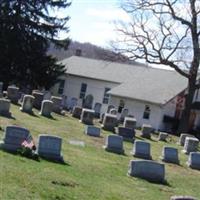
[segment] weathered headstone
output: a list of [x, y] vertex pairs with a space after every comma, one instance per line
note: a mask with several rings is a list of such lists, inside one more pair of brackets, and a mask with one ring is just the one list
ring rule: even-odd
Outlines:
[[166, 141], [168, 136], [168, 134], [164, 132], [160, 132], [159, 135], [158, 140], [161, 141]]
[[19, 89], [20, 88], [13, 86], [8, 86], [7, 91], [7, 98], [13, 103], [17, 104], [19, 99], [19, 93], [18, 95]]
[[191, 152], [196, 152], [198, 150], [199, 140], [197, 138], [187, 137], [186, 137], [185, 141], [184, 148], [183, 152], [186, 154], [189, 154]]
[[75, 106], [77, 106], [78, 99], [74, 97], [72, 97], [68, 102], [67, 108], [71, 111], [72, 111]]
[[173, 196], [169, 199], [172, 200], [199, 200], [197, 198], [190, 196]]
[[80, 122], [84, 123], [88, 125], [92, 125], [93, 124], [94, 114], [95, 113], [94, 110], [88, 109], [82, 109], [81, 117], [80, 118]]
[[40, 92], [36, 91], [33, 91], [32, 93], [32, 97], [33, 95], [35, 99], [34, 100], [33, 106], [38, 109], [41, 109], [41, 105], [44, 97], [44, 94]]
[[162, 183], [165, 181], [165, 168], [164, 164], [158, 163], [154, 161], [140, 160], [131, 160], [129, 164], [128, 175], [132, 176], [137, 177], [148, 180], [148, 181]]
[[52, 111], [58, 114], [61, 114], [63, 108], [62, 103], [62, 98], [61, 97], [53, 96], [51, 98], [52, 103], [53, 101], [53, 106]]
[[107, 113], [110, 113], [110, 110], [115, 108], [115, 106], [113, 105], [109, 105], [107, 109]]
[[11, 117], [10, 108], [10, 100], [6, 99], [0, 98], [0, 115], [9, 117], [10, 115]]
[[116, 153], [122, 154], [124, 153], [123, 144], [123, 138], [121, 136], [115, 135], [110, 135], [106, 137], [106, 140], [104, 148], [107, 152], [108, 151]]
[[193, 137], [194, 139], [194, 136], [190, 134], [186, 133], [182, 133], [180, 136], [179, 140], [179, 144], [182, 146], [184, 146], [186, 137]]
[[20, 109], [21, 111], [29, 113], [32, 113], [33, 103], [35, 98], [31, 95], [24, 95], [21, 108]]
[[135, 129], [136, 127], [137, 120], [134, 118], [129, 117], [125, 117], [124, 120], [123, 126], [127, 128]]
[[110, 114], [115, 115], [117, 115], [117, 110], [114, 108], [113, 107], [110, 111]]
[[114, 115], [106, 113], [104, 116], [102, 127], [103, 129], [111, 131], [114, 131], [114, 129], [117, 125], [118, 120], [116, 115]]
[[142, 125], [141, 136], [148, 139], [152, 138], [151, 137], [152, 127], [151, 125], [144, 124]]
[[29, 130], [26, 129], [21, 127], [13, 126], [7, 126], [5, 131], [5, 135], [2, 143], [1, 144], [2, 149], [13, 152], [15, 152], [21, 147], [22, 143], [30, 137], [30, 135]]
[[123, 137], [124, 139], [133, 140], [135, 136], [135, 132], [134, 129], [130, 128], [123, 127], [120, 127], [116, 128], [116, 130], [117, 134]]
[[151, 160], [152, 158], [151, 156], [150, 143], [144, 141], [136, 140], [135, 141], [133, 147], [133, 149], [131, 153], [134, 157], [142, 158]]
[[76, 106], [73, 108], [72, 115], [74, 117], [80, 119], [82, 111], [82, 107]]
[[123, 108], [121, 114], [120, 118], [120, 122], [122, 122], [123, 123], [126, 116], [127, 118], [129, 111], [127, 108]]
[[55, 136], [49, 135], [45, 135], [45, 134], [43, 135], [39, 135], [38, 148], [38, 152], [39, 156], [49, 159], [60, 161], [63, 161], [63, 156], [61, 155], [62, 139], [62, 138]]
[[100, 116], [102, 104], [97, 102], [97, 104], [96, 102], [94, 106], [95, 116], [97, 118], [101, 117]]
[[172, 163], [179, 164], [178, 149], [171, 147], [163, 147], [162, 154], [162, 161]]
[[92, 109], [93, 101], [94, 97], [93, 99], [93, 96], [90, 94], [86, 96], [83, 103], [83, 108]]
[[97, 127], [89, 125], [88, 125], [86, 126], [85, 127], [85, 134], [90, 135], [88, 136], [100, 137], [101, 129]]
[[191, 152], [189, 155], [188, 162], [187, 163], [189, 167], [193, 169], [197, 169], [200, 170], [200, 152]]
[[44, 100], [42, 101], [42, 105], [41, 109], [40, 114], [46, 117], [51, 117], [51, 113], [53, 108], [53, 102], [48, 100]]

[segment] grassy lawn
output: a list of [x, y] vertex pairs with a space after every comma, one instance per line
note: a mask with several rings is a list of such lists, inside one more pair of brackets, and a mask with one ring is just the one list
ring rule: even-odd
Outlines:
[[[163, 142], [157, 142], [155, 136], [152, 140], [148, 140], [151, 144], [152, 158], [160, 163], [160, 158], [163, 146], [167, 145], [179, 148], [179, 154], [181, 162], [180, 166], [171, 164], [165, 164], [166, 178], [168, 185], [154, 184], [138, 178], [128, 177], [127, 173], [129, 161], [134, 158], [130, 154], [132, 147], [131, 142], [124, 142], [125, 152], [126, 155], [119, 155], [107, 152], [102, 148], [106, 135], [111, 133], [102, 130], [102, 137], [98, 138], [90, 137], [83, 134], [84, 126], [78, 120], [73, 118], [69, 115], [65, 116], [66, 117], [53, 114], [54, 119], [50, 119], [40, 116], [37, 110], [34, 110], [35, 116], [30, 115], [19, 111], [19, 106], [12, 105], [11, 109], [12, 113], [13, 119], [9, 119], [4, 117], [0, 117], [0, 125], [4, 130], [7, 125], [19, 125], [29, 129], [34, 138], [37, 142], [38, 135], [46, 133], [59, 136], [63, 138], [62, 152], [67, 165], [50, 162], [42, 159], [38, 162], [27, 158], [0, 151], [0, 199], [5, 200], [11, 200], [15, 199], [20, 200], [40, 200], [44, 199], [51, 200], [73, 200], [71, 199], [83, 200], [169, 200], [171, 195], [191, 195], [200, 199], [200, 171], [190, 169], [186, 166], [187, 156], [181, 153], [182, 148], [176, 144], [178, 138], [174, 137], [170, 137], [170, 139], [167, 143]], [[69, 140], [79, 140], [85, 142], [85, 147], [77, 146], [69, 144]], [[3, 131], [0, 129], [0, 138], [3, 138]]]

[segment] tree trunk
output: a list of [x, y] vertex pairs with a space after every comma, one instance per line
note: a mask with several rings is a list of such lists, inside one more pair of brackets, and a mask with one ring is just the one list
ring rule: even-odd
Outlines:
[[186, 134], [189, 130], [188, 131], [189, 127], [189, 124], [191, 108], [193, 101], [194, 96], [196, 88], [195, 85], [195, 81], [190, 79], [188, 85], [188, 94], [186, 95], [185, 102], [185, 107], [181, 116], [180, 122], [179, 124], [178, 131], [177, 129], [178, 134], [185, 132]]

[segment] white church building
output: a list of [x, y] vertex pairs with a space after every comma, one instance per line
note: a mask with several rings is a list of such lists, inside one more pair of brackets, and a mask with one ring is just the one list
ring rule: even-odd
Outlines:
[[[184, 95], [187, 85], [187, 79], [180, 75], [176, 72], [171, 70], [166, 70], [149, 67], [142, 65], [132, 65], [86, 58], [79, 56], [73, 56], [63, 60], [60, 62], [66, 66], [66, 73], [61, 79], [59, 83], [52, 90], [52, 94], [63, 96], [66, 100], [65, 104], [67, 105], [75, 99], [77, 105], [82, 106], [83, 99], [88, 95], [93, 95], [92, 107], [93, 109], [96, 103], [101, 103], [101, 113], [106, 112], [108, 105], [114, 105], [118, 112], [119, 117], [123, 108], [127, 108], [129, 111], [129, 115], [133, 115], [137, 120], [137, 126], [140, 127], [144, 124], [150, 124], [157, 130], [161, 130], [170, 131], [177, 128], [183, 107]], [[193, 109], [191, 113], [190, 126], [191, 129], [200, 128], [200, 91], [196, 91], [193, 105]]]

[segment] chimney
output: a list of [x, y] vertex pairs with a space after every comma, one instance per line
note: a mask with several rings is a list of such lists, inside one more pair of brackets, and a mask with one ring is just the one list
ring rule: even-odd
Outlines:
[[82, 50], [80, 49], [76, 49], [75, 55], [78, 56], [82, 56]]

